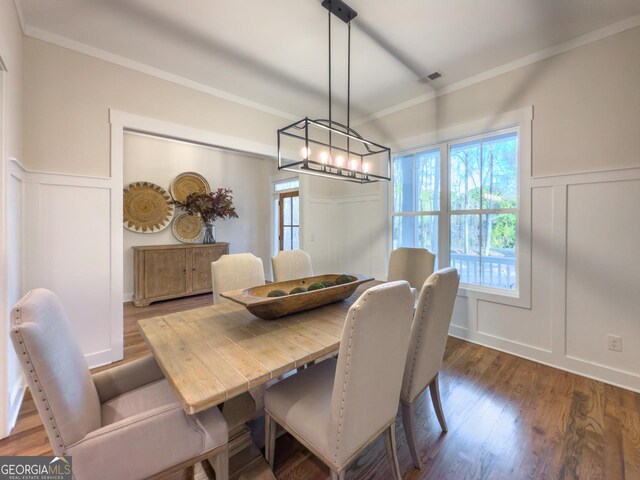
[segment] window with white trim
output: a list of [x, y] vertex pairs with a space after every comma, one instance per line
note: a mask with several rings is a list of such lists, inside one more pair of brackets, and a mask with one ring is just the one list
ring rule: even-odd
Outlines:
[[426, 248], [437, 255], [439, 240], [440, 192], [441, 184], [440, 149], [436, 146], [425, 150], [397, 156], [393, 159], [393, 208], [392, 229], [393, 249], [400, 247], [417, 247]]
[[396, 155], [393, 160], [393, 172], [392, 245], [394, 249], [403, 246], [427, 248], [436, 255], [438, 268], [448, 265], [458, 268], [463, 284], [513, 292], [518, 290], [518, 247], [519, 191], [518, 129], [507, 129], [434, 145], [417, 151]]

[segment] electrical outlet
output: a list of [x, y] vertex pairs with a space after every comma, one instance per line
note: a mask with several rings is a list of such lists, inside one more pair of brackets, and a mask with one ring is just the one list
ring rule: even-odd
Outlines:
[[612, 335], [607, 335], [607, 339], [608, 349], [612, 351], [621, 352], [622, 352], [622, 339], [620, 336]]

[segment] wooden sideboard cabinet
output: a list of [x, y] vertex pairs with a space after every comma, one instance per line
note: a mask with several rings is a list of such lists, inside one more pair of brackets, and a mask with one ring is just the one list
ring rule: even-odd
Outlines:
[[140, 307], [147, 306], [153, 302], [163, 300], [204, 293], [212, 292], [211, 263], [229, 252], [229, 244], [221, 242], [213, 244], [187, 244], [144, 246], [133, 246], [134, 256], [134, 305]]

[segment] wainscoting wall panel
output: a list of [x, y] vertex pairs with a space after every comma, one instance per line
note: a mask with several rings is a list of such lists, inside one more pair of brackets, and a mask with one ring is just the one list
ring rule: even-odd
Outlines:
[[467, 297], [459, 296], [456, 300], [454, 307], [450, 328], [450, 334], [459, 337], [463, 337], [469, 328], [469, 314], [468, 309], [469, 303]]
[[[640, 376], [640, 261], [640, 218], [637, 209], [640, 204], [640, 180], [570, 185], [568, 189], [567, 246], [567, 355], [577, 360], [591, 362]], [[610, 334], [622, 337], [622, 353], [607, 349], [607, 336]]]
[[[25, 199], [26, 217], [29, 221], [25, 223], [25, 260], [24, 264], [25, 290], [41, 287], [54, 291], [61, 299], [78, 340], [90, 366], [95, 366], [122, 359], [122, 279], [113, 265], [115, 236], [122, 235], [121, 222], [115, 225], [112, 213], [112, 195], [122, 195], [122, 187], [110, 179], [45, 173], [26, 172]], [[120, 301], [114, 301], [114, 287], [119, 294]]]
[[[640, 219], [634, 211], [640, 202], [640, 169], [619, 170], [548, 177], [532, 178], [532, 258], [531, 309], [522, 308], [485, 299], [471, 292], [467, 297], [458, 297], [450, 331], [451, 335], [636, 391], [640, 391], [640, 351], [635, 347], [640, 339], [640, 259], [635, 251], [640, 237]], [[623, 352], [614, 352], [607, 349], [607, 334], [622, 336]]]
[[505, 339], [549, 351], [551, 350], [551, 285], [549, 281], [553, 261], [552, 238], [553, 192], [551, 187], [535, 188], [532, 195], [532, 224], [534, 225], [532, 243], [532, 264], [531, 273], [536, 295], [532, 297], [532, 309], [520, 308], [487, 301], [479, 301], [477, 305], [478, 332], [489, 336]]
[[[382, 195], [368, 192], [363, 194], [358, 194], [359, 185], [354, 189], [327, 188], [326, 184], [313, 184], [318, 178], [301, 175], [301, 247], [311, 255], [315, 273], [324, 273], [347, 272], [369, 275], [381, 280], [385, 280], [388, 255], [387, 232], [387, 219], [385, 213], [387, 209], [386, 198]], [[341, 183], [333, 181], [336, 187]]]
[[367, 274], [372, 274], [371, 261], [372, 253], [369, 223], [370, 218], [369, 207], [365, 199], [357, 198], [341, 199], [337, 201], [337, 206], [340, 216], [341, 227], [336, 233], [338, 240], [338, 256], [340, 268], [349, 272], [363, 272]]
[[379, 279], [384, 279], [386, 275], [388, 258], [387, 235], [387, 220], [379, 214], [386, 211], [386, 203], [380, 195], [374, 194], [368, 194], [359, 196], [340, 197], [336, 199], [338, 226], [336, 234], [337, 244], [337, 256], [341, 271], [367, 274]]
[[335, 219], [336, 205], [334, 199], [307, 195], [301, 188], [300, 199], [301, 247], [312, 257], [314, 274], [335, 273], [337, 266], [335, 260], [334, 249], [340, 242], [335, 236]]
[[[6, 216], [5, 220], [6, 234], [6, 246], [7, 256], [6, 260], [7, 302], [9, 309], [21, 298], [24, 292], [23, 279], [23, 264], [24, 256], [23, 241], [24, 207], [24, 189], [25, 171], [16, 160], [10, 159], [7, 165], [6, 176]], [[21, 405], [25, 385], [20, 366], [9, 336], [4, 339], [7, 343], [6, 348], [7, 389], [8, 393], [8, 422], [10, 426], [14, 425]]]
[[[531, 188], [531, 239], [530, 304], [518, 305], [510, 298], [468, 291], [457, 298], [450, 330], [451, 335], [636, 391], [640, 391], [640, 350], [635, 347], [640, 340], [640, 258], [636, 251], [640, 236], [640, 217], [634, 211], [640, 203], [640, 168], [543, 177], [529, 177], [522, 188]], [[330, 198], [336, 207], [336, 223], [332, 232], [337, 269], [369, 274], [385, 280], [390, 241], [387, 225], [381, 219], [389, 219], [385, 192], [378, 195], [355, 195]], [[607, 334], [622, 336], [623, 352], [614, 352], [607, 349]]]

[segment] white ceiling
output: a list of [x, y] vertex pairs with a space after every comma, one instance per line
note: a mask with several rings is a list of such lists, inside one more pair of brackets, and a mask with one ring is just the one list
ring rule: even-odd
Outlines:
[[[327, 108], [327, 12], [320, 6], [321, 0], [18, 0], [28, 32], [46, 31], [112, 53], [297, 116], [325, 117]], [[349, 4], [359, 12], [352, 29], [352, 112], [356, 120], [500, 66], [620, 21], [640, 14], [639, 0], [350, 0]], [[334, 99], [346, 99], [346, 26], [334, 17]], [[443, 73], [441, 80], [424, 84], [417, 80], [436, 70]]]

